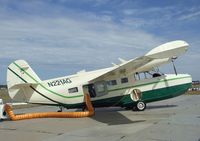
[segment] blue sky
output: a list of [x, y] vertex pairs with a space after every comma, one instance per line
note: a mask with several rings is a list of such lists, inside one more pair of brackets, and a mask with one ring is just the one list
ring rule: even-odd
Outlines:
[[[187, 41], [191, 46], [188, 52], [176, 61], [177, 69], [179, 73], [188, 73], [192, 75], [194, 80], [200, 79], [199, 71], [200, 69], [199, 57], [200, 51], [199, 47], [200, 41], [200, 2], [197, 0], [169, 0], [165, 1], [161, 0], [153, 0], [151, 1], [143, 0], [81, 0], [77, 1], [73, 0], [0, 0], [0, 69], [1, 71], [0, 84], [6, 84], [6, 76], [7, 66], [13, 61], [17, 59], [25, 59], [42, 79], [47, 79], [72, 74], [84, 69], [88, 70], [92, 70], [111, 66], [111, 62], [119, 63], [117, 58], [131, 59], [144, 54], [154, 47], [166, 42], [179, 39]], [[173, 73], [171, 65], [168, 65], [161, 69], [166, 73]]]

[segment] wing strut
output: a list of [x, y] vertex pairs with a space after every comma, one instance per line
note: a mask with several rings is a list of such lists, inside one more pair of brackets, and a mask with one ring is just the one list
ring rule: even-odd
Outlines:
[[177, 72], [176, 67], [174, 63], [175, 59], [177, 59], [177, 57], [172, 57], [171, 62], [172, 62], [174, 71], [177, 76]]

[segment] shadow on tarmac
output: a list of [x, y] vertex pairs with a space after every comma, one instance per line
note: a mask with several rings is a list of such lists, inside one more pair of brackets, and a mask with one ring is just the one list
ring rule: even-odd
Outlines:
[[153, 109], [166, 108], [170, 108], [177, 107], [177, 105], [151, 105], [146, 107], [148, 108], [146, 109]]
[[129, 124], [137, 123], [141, 122], [145, 122], [147, 120], [139, 120], [133, 121], [129, 119], [125, 116], [120, 113], [119, 114], [120, 109], [112, 109], [114, 110], [107, 109], [109, 110], [104, 109], [104, 111], [100, 110], [99, 112], [98, 109], [95, 113], [95, 116], [91, 117], [93, 119], [99, 122], [104, 123], [108, 125], [114, 125]]

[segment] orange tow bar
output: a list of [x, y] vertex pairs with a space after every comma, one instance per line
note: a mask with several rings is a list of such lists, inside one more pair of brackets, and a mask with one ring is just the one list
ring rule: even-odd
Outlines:
[[27, 119], [40, 118], [79, 118], [93, 116], [94, 114], [94, 109], [91, 102], [89, 94], [85, 94], [85, 98], [86, 104], [88, 111], [78, 112], [48, 112], [34, 113], [30, 113], [18, 115], [15, 115], [11, 106], [7, 104], [5, 106], [5, 110], [10, 118], [10, 119], [14, 121], [19, 120]]

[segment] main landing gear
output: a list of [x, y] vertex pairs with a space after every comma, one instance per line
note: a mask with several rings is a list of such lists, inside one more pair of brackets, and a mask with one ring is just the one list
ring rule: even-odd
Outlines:
[[140, 111], [144, 111], [146, 108], [146, 103], [142, 101], [138, 101], [135, 106], [126, 107], [125, 109], [127, 110]]
[[143, 100], [142, 102], [142, 94], [141, 90], [137, 89], [133, 89], [131, 94], [130, 95], [131, 99], [134, 101], [134, 105], [126, 108], [127, 109], [132, 109], [134, 111], [144, 111], [146, 108], [146, 104]]
[[63, 111], [63, 107], [61, 106], [59, 106], [59, 110], [56, 112], [62, 112]]
[[137, 111], [144, 111], [146, 108], [146, 103], [142, 101], [138, 101], [135, 107]]

